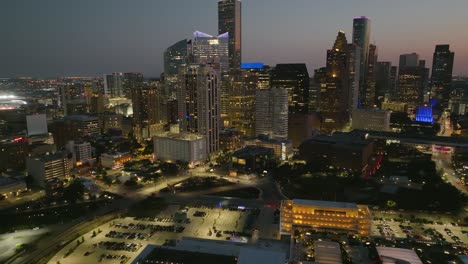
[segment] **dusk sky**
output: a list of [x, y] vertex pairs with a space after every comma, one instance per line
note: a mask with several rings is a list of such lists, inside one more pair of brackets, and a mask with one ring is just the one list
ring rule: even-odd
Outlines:
[[[213, 35], [217, 33], [217, 0], [14, 0], [2, 2], [0, 10], [0, 77], [25, 76], [43, 77], [70, 76], [94, 76], [117, 71], [121, 72], [136, 71], [142, 72], [148, 77], [158, 77], [163, 68], [162, 54], [165, 48], [182, 39], [191, 37], [193, 31], [199, 30]], [[352, 40], [352, 21], [354, 16], [369, 16], [372, 22], [371, 43], [377, 44], [379, 51], [379, 61], [391, 61], [397, 64], [399, 54], [416, 52], [431, 65], [433, 51], [436, 44], [449, 44], [455, 53], [454, 74], [468, 74], [468, 0], [350, 0], [243, 0], [242, 5], [242, 43], [243, 61], [261, 61], [271, 65], [278, 63], [305, 62], [312, 77], [313, 70], [325, 65], [326, 49], [330, 49], [339, 30], [345, 31], [348, 41]]]

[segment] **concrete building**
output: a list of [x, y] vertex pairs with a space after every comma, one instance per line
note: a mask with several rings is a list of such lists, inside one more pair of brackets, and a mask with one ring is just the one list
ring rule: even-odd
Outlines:
[[294, 148], [298, 148], [301, 143], [307, 139], [311, 138], [314, 133], [320, 129], [320, 122], [319, 117], [315, 114], [310, 113], [308, 114], [296, 114], [288, 116], [288, 137], [292, 142]]
[[206, 138], [206, 150], [210, 153], [218, 151], [219, 145], [219, 133], [221, 126], [220, 93], [220, 81], [219, 72], [210, 66], [206, 65], [200, 65], [193, 64], [182, 67], [179, 73], [179, 83], [177, 92], [180, 123], [180, 128], [181, 132], [190, 133], [194, 133], [202, 135]]
[[154, 149], [154, 158], [164, 160], [175, 162], [176, 161], [181, 161], [188, 162], [190, 167], [191, 166], [202, 163], [206, 161], [208, 153], [206, 146], [206, 138], [201, 135], [185, 133], [180, 133], [178, 134], [169, 132], [153, 137]]
[[319, 161], [324, 163], [324, 165], [332, 166], [343, 169], [366, 175], [368, 164], [373, 153], [373, 142], [351, 134], [352, 133], [340, 133], [336, 132], [331, 136], [318, 135], [302, 143], [299, 148], [299, 153], [302, 159], [306, 160], [308, 162], [315, 162]]
[[385, 110], [397, 112], [407, 112], [408, 108], [408, 106], [406, 103], [396, 102], [383, 102], [380, 109]]
[[238, 149], [242, 147], [243, 142], [242, 137], [242, 133], [234, 129], [224, 128], [226, 129], [221, 130], [220, 134], [220, 138], [219, 142], [220, 150], [225, 151], [233, 151]]
[[73, 166], [79, 166], [84, 164], [93, 163], [94, 163], [94, 159], [92, 156], [92, 148], [90, 143], [88, 142], [80, 141], [74, 142], [76, 141], [69, 141], [66, 146], [66, 149], [68, 153], [72, 155], [72, 162]]
[[131, 160], [131, 156], [130, 154], [126, 152], [126, 153], [117, 152], [115, 153], [105, 153], [100, 156], [101, 165], [103, 168], [112, 169], [118, 169], [123, 167], [124, 163], [129, 161]]
[[8, 169], [23, 170], [25, 166], [25, 160], [29, 153], [28, 146], [28, 142], [26, 138], [22, 137], [15, 137], [11, 138], [7, 138], [0, 141], [0, 171], [4, 171]]
[[365, 236], [370, 235], [371, 229], [371, 215], [368, 207], [364, 205], [359, 205], [352, 203], [310, 200], [295, 199], [291, 200], [284, 200], [281, 202], [280, 215], [280, 234], [285, 235], [291, 235], [295, 226], [309, 227], [313, 228], [338, 231], [339, 232], [353, 233]]
[[286, 89], [280, 88], [272, 88], [270, 89], [256, 90], [256, 100], [255, 115], [256, 125], [255, 127], [256, 135], [266, 135], [271, 138], [287, 138], [288, 134], [288, 93]]
[[70, 168], [68, 159], [66, 158], [64, 153], [58, 152], [53, 154], [29, 157], [26, 160], [27, 173], [33, 177], [35, 181], [39, 186], [44, 187], [47, 182], [57, 178], [64, 178], [69, 177]]
[[355, 129], [367, 130], [384, 131], [391, 131], [390, 125], [390, 121], [391, 111], [375, 109], [357, 109], [352, 111], [352, 128]]

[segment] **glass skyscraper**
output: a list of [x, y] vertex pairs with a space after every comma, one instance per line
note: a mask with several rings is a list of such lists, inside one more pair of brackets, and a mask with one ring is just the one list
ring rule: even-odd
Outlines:
[[289, 113], [293, 114], [296, 113], [307, 113], [309, 104], [309, 83], [310, 79], [306, 65], [298, 63], [296, 64], [277, 64], [275, 68], [272, 70], [271, 79], [271, 87], [276, 88], [282, 88], [288, 90], [288, 97]]
[[450, 51], [450, 45], [436, 45], [433, 57], [432, 71], [431, 78], [431, 82], [432, 92], [437, 101], [443, 108], [447, 108], [450, 97], [452, 77], [454, 58], [454, 52]]
[[228, 72], [229, 66], [228, 43], [228, 33], [223, 33], [216, 37], [210, 35], [199, 31], [193, 32], [192, 50], [193, 62], [197, 64], [210, 64], [214, 63], [219, 65], [219, 69], [220, 73]]
[[229, 35], [229, 43], [228, 47], [229, 53], [229, 68], [231, 71], [240, 69], [241, 61], [241, 1], [237, 0], [223, 0], [218, 2], [218, 34], [223, 34], [227, 32]]
[[367, 67], [368, 63], [369, 50], [370, 34], [371, 28], [370, 19], [364, 16], [354, 18], [353, 23], [353, 43], [359, 46], [361, 55], [360, 62], [360, 78], [359, 82], [360, 86], [359, 92], [359, 96], [361, 100], [365, 97]]

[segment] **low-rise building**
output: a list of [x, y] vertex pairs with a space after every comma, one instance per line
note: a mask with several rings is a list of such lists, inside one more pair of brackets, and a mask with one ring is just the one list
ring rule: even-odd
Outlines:
[[232, 154], [231, 161], [232, 169], [230, 174], [237, 177], [237, 173], [249, 173], [262, 171], [270, 168], [271, 161], [274, 156], [273, 149], [269, 148], [254, 146], [248, 146], [236, 151]]
[[356, 109], [352, 111], [352, 128], [355, 129], [367, 130], [382, 131], [391, 131], [390, 124], [391, 111], [375, 109]]
[[114, 169], [118, 169], [123, 167], [124, 163], [129, 161], [131, 160], [131, 156], [130, 154], [126, 152], [125, 153], [119, 152], [115, 152], [117, 153], [105, 153], [100, 156], [101, 164], [102, 168]]
[[5, 177], [0, 177], [0, 196], [7, 197], [13, 195], [17, 195], [17, 194], [28, 190], [25, 181], [23, 180], [13, 178]]
[[192, 167], [199, 163], [203, 163], [207, 158], [206, 138], [200, 135], [188, 133], [173, 133], [168, 132], [158, 135], [153, 138], [154, 148], [154, 158], [169, 161], [183, 161], [188, 163]]
[[242, 137], [242, 133], [237, 130], [228, 128], [224, 128], [226, 129], [221, 130], [219, 136], [219, 146], [220, 150], [225, 151], [233, 151], [238, 149], [242, 147], [243, 142]]
[[293, 231], [293, 226], [298, 226], [332, 230], [349, 233], [353, 233], [365, 236], [370, 235], [371, 229], [371, 215], [368, 206], [351, 203], [324, 201], [295, 199], [291, 200], [284, 200], [281, 202], [280, 221], [280, 234], [285, 235], [290, 235]]
[[73, 166], [79, 166], [83, 164], [89, 163], [93, 163], [94, 161], [93, 157], [92, 156], [92, 148], [90, 143], [89, 142], [81, 141], [76, 142], [74, 141], [69, 141], [67, 145], [66, 146], [67, 152], [71, 154], [72, 156], [72, 160]]
[[349, 171], [353, 171], [365, 175], [373, 152], [373, 141], [362, 138], [351, 133], [336, 133], [331, 136], [319, 135], [312, 138], [304, 142], [299, 148], [299, 153], [302, 159], [306, 160], [308, 162], [319, 162], [326, 165], [335, 167]]
[[293, 156], [293, 149], [292, 142], [287, 139], [283, 139], [269, 138], [265, 136], [259, 136], [257, 137], [253, 137], [245, 139], [244, 144], [246, 146], [255, 146], [269, 148], [273, 149], [275, 156], [282, 160], [286, 160]]

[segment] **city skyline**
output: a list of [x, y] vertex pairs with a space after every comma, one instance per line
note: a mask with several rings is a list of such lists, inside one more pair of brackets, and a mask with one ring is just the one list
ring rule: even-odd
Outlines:
[[[71, 5], [53, 0], [38, 2], [28, 1], [17, 1], [7, 4], [0, 19], [0, 32], [4, 37], [0, 47], [0, 77], [28, 76], [37, 77], [53, 77], [70, 75], [99, 76], [104, 73], [134, 71], [143, 72], [146, 77], [158, 77], [163, 70], [163, 53], [166, 48], [180, 40], [188, 37], [196, 30], [212, 33], [218, 32], [217, 0], [195, 2], [183, 0], [163, 2], [140, 1], [139, 5], [129, 6], [122, 1], [113, 1], [111, 12], [106, 12], [107, 2], [80, 1]], [[449, 7], [436, 1], [425, 1], [378, 3], [363, 0], [350, 3], [330, 3], [323, 1], [315, 2], [296, 0], [289, 4], [274, 0], [265, 5], [264, 1], [242, 1], [243, 54], [242, 61], [261, 61], [271, 65], [279, 63], [306, 63], [309, 73], [322, 66], [326, 59], [324, 53], [335, 36], [337, 30], [343, 30], [350, 40], [352, 35], [352, 21], [354, 17], [367, 16], [372, 20], [372, 30], [370, 42], [379, 46], [379, 61], [390, 61], [396, 66], [400, 54], [416, 52], [432, 66], [432, 54], [436, 44], [450, 44], [451, 50], [455, 52], [454, 74], [468, 75], [468, 67], [462, 63], [468, 59], [468, 37], [458, 33], [463, 31], [463, 11], [468, 7], [468, 3], [460, 0], [454, 0]], [[442, 21], [434, 18], [442, 9], [451, 13]], [[32, 8], [22, 9], [25, 3]], [[393, 19], [397, 13], [398, 20]]]

